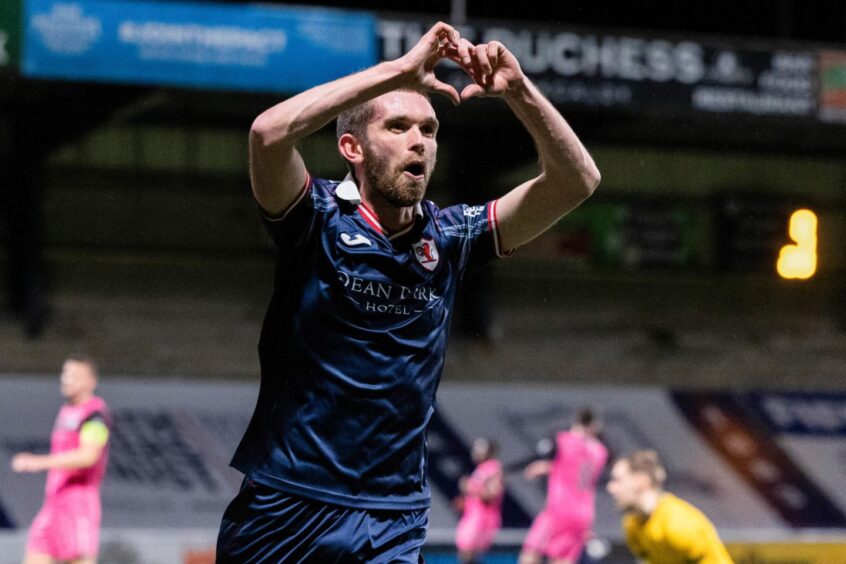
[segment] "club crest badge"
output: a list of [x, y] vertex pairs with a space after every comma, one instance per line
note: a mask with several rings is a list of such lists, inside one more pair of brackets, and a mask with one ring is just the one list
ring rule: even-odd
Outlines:
[[437, 266], [439, 259], [439, 255], [433, 240], [424, 238], [412, 245], [413, 251], [416, 259], [426, 270], [433, 271]]

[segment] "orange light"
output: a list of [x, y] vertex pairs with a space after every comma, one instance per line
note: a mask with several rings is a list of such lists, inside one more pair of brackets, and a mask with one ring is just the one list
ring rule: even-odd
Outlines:
[[817, 266], [817, 232], [818, 220], [816, 215], [811, 210], [805, 209], [796, 210], [791, 216], [789, 223], [789, 234], [794, 243], [786, 245], [781, 248], [776, 266], [779, 275], [787, 279], [807, 279], [815, 274]]

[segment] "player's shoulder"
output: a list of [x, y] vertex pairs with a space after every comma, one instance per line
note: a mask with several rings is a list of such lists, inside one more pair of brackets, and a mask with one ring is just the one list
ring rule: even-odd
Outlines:
[[108, 409], [108, 403], [102, 396], [96, 395], [92, 397], [92, 407], [95, 409]]
[[661, 502], [664, 505], [674, 511], [680, 511], [692, 513], [699, 513], [699, 510], [691, 503], [669, 492], [665, 492], [662, 497]]
[[110, 425], [112, 420], [112, 412], [106, 400], [100, 396], [93, 396], [90, 401], [86, 409], [87, 413], [85, 417], [85, 421], [92, 421], [96, 420], [104, 422], [106, 425]]
[[310, 177], [309, 185], [307, 188], [310, 192], [311, 200], [316, 211], [323, 212], [337, 209], [339, 205], [339, 200], [344, 199], [336, 193], [341, 181], [315, 177]]
[[595, 437], [569, 429], [560, 431], [556, 435], [559, 444], [566, 444], [573, 445], [573, 448], [583, 449], [592, 452], [605, 448]]
[[577, 442], [581, 442], [580, 438], [576, 434], [569, 430], [563, 430], [557, 432], [555, 436], [555, 440], [557, 448], [560, 450], [565, 447], [572, 445]]
[[676, 528], [689, 530], [694, 526], [706, 524], [711, 524], [704, 513], [691, 503], [670, 493], [665, 493], [661, 501], [662, 514], [667, 522], [676, 526]]
[[599, 439], [595, 437], [590, 437], [589, 444], [592, 453], [596, 458], [606, 460], [609, 454], [608, 447]]
[[459, 204], [453, 205], [443, 208], [438, 207], [433, 201], [425, 200], [420, 203], [423, 211], [433, 219], [440, 230], [448, 234], [462, 235], [467, 233], [472, 230], [474, 225], [480, 223], [478, 219], [487, 217], [487, 205], [479, 205]]

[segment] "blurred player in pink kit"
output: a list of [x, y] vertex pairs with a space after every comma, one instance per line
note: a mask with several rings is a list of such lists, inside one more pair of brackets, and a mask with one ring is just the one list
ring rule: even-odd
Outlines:
[[456, 530], [456, 543], [460, 562], [467, 564], [479, 562], [484, 553], [488, 550], [501, 526], [502, 503], [504, 490], [502, 466], [497, 457], [497, 445], [491, 441], [480, 437], [473, 442], [471, 452], [472, 461], [477, 465], [470, 477], [463, 477], [460, 483], [460, 489], [464, 499], [463, 512]]
[[555, 439], [555, 452], [553, 460], [537, 460], [526, 467], [524, 474], [530, 480], [548, 473], [548, 486], [546, 507], [535, 519], [524, 542], [519, 562], [523, 564], [541, 563], [545, 555], [553, 564], [572, 564], [578, 561], [586, 541], [591, 533], [594, 520], [596, 484], [608, 457], [608, 450], [597, 438], [602, 424], [590, 409], [583, 409], [578, 414], [570, 430], [559, 432]]
[[19, 453], [12, 458], [12, 466], [15, 472], [47, 472], [44, 504], [32, 523], [29, 533], [24, 564], [46, 564], [62, 561], [78, 564], [92, 564], [96, 562], [99, 545], [99, 532], [101, 516], [100, 487], [107, 463], [109, 430], [111, 417], [105, 402], [93, 394], [97, 384], [97, 367], [93, 360], [84, 355], [73, 355], [65, 360], [61, 376], [61, 392], [67, 401], [60, 409], [52, 432], [50, 454], [42, 455]]

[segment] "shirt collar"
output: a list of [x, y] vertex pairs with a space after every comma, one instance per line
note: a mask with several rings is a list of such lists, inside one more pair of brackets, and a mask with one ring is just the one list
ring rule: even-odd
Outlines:
[[[335, 194], [339, 199], [343, 200], [356, 209], [362, 202], [361, 196], [358, 187], [349, 172], [342, 181], [335, 187]], [[414, 206], [415, 221], [423, 218], [424, 214], [421, 203], [417, 201]]]

